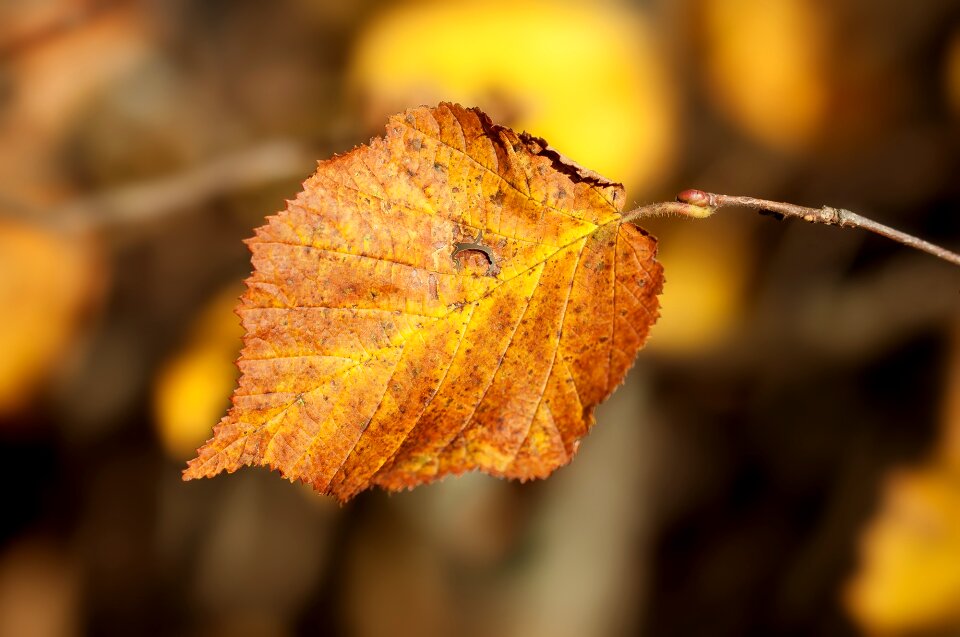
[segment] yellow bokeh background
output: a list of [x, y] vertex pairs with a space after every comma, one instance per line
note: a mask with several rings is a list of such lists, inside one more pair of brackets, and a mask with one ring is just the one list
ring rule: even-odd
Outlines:
[[165, 450], [172, 458], [184, 461], [193, 456], [196, 450], [211, 434], [212, 423], [217, 423], [226, 412], [238, 373], [234, 362], [239, 356], [242, 332], [238, 316], [234, 312], [242, 287], [238, 285], [231, 285], [214, 296], [194, 320], [182, 343], [163, 364], [154, 382], [153, 403], [157, 435]]
[[678, 146], [677, 104], [668, 69], [658, 52], [663, 43], [643, 13], [620, 3], [602, 2], [589, 4], [537, 0], [402, 3], [376, 16], [362, 31], [353, 50], [349, 73], [354, 89], [368, 101], [371, 118], [383, 122], [385, 116], [416, 104], [433, 104], [444, 100], [479, 106], [499, 122], [540, 136], [565, 155], [609, 178], [624, 183], [633, 195], [652, 193], [673, 166]]
[[865, 233], [769, 219], [732, 209], [705, 220], [657, 219], [641, 224], [657, 237], [666, 280], [660, 317], [625, 384], [602, 408], [575, 461], [545, 481], [521, 485], [470, 475], [389, 497], [375, 490], [340, 508], [257, 470], [184, 485], [179, 473], [230, 406], [242, 333], [234, 308], [251, 261], [242, 240], [294, 195], [319, 161], [381, 135], [387, 116], [415, 105], [451, 101], [482, 108], [494, 121], [536, 135], [574, 162], [627, 186], [627, 208], [669, 199], [688, 188], [847, 208], [956, 249], [960, 242], [957, 178], [960, 111], [960, 20], [953, 0], [904, 4], [895, 0], [598, 0], [403, 0], [140, 3], [44, 0], [0, 4], [0, 436], [8, 494], [0, 534], [0, 629], [19, 634], [354, 634], [363, 637], [469, 635], [728, 635], [807, 634], [954, 637], [960, 630], [960, 360], [955, 268]]

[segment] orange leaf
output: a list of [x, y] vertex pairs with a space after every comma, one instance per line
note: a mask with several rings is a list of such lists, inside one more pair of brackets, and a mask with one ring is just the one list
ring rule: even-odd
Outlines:
[[185, 479], [207, 477], [245, 465], [266, 465], [344, 501], [373, 484], [397, 490], [474, 469], [521, 480], [544, 477], [571, 459], [594, 420], [593, 409], [621, 383], [657, 314], [657, 297], [662, 287], [662, 270], [654, 259], [656, 240], [630, 224], [622, 224], [623, 188], [565, 159], [540, 139], [495, 125], [480, 111], [443, 103], [436, 108], [418, 108], [390, 118], [386, 137], [320, 164], [301, 194], [248, 240], [255, 269], [238, 309], [246, 333], [233, 407], [183, 474]]

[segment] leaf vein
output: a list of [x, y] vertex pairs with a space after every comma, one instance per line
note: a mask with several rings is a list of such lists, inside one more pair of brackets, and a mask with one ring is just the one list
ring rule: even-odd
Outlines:
[[559, 214], [592, 226], [595, 228], [599, 226], [559, 208], [525, 195], [521, 189], [503, 176], [482, 163], [464, 150], [446, 144], [443, 140], [427, 132], [417, 128], [405, 122], [401, 122], [402, 125], [418, 132], [426, 137], [430, 138], [440, 144], [446, 145], [455, 151], [462, 154], [482, 169], [493, 175], [504, 182], [512, 189], [522, 196], [524, 196], [539, 205], [547, 208]]
[[579, 267], [582, 261], [582, 255], [588, 239], [584, 238], [577, 255], [576, 260], [566, 294], [561, 313], [560, 320], [559, 333], [550, 364], [542, 386], [538, 392], [538, 401], [532, 412], [530, 420], [527, 425], [523, 440], [514, 452], [510, 465], [515, 461], [517, 455], [529, 436], [537, 411], [542, 403], [549, 383], [560, 348], [567, 310]]

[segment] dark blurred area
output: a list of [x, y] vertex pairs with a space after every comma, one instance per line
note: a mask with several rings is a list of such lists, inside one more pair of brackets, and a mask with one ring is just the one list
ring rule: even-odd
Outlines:
[[474, 474], [394, 495], [368, 491], [345, 507], [260, 469], [184, 484], [179, 473], [229, 404], [241, 331], [231, 310], [250, 265], [242, 239], [297, 192], [317, 161], [378, 136], [389, 114], [443, 99], [481, 107], [497, 121], [540, 135], [573, 160], [625, 184], [632, 202], [667, 200], [687, 187], [852, 210], [956, 250], [960, 243], [960, 5], [950, 0], [660, 0], [583, 3], [516, 0], [487, 2], [0, 0], [0, 470], [6, 493], [0, 524], [0, 636], [185, 635], [529, 636], [960, 635], [960, 269], [876, 236], [728, 211], [705, 221], [652, 221], [667, 275], [663, 316], [625, 385], [604, 405], [576, 460], [547, 480], [521, 485]]

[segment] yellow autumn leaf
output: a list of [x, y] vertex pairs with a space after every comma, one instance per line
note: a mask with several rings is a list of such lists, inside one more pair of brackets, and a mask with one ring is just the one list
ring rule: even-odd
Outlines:
[[593, 410], [621, 383], [656, 318], [663, 271], [655, 260], [656, 240], [623, 217], [624, 188], [558, 154], [543, 139], [498, 126], [478, 110], [444, 102], [435, 108], [415, 108], [390, 118], [385, 136], [320, 164], [299, 195], [248, 239], [254, 268], [238, 308], [245, 331], [239, 381], [230, 410], [184, 472], [184, 479], [210, 477], [250, 465], [268, 466], [345, 501], [373, 484], [396, 491], [472, 470], [522, 480], [545, 477], [574, 457], [582, 438], [595, 422]]

